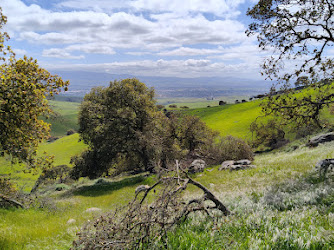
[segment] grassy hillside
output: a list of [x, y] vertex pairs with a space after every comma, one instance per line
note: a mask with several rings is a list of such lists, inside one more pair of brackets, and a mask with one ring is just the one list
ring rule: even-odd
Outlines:
[[[330, 212], [334, 209], [330, 202], [333, 197], [333, 188], [331, 182], [324, 184], [312, 184], [312, 190], [306, 197], [305, 185], [299, 185], [298, 178], [302, 177], [311, 170], [316, 162], [322, 158], [334, 158], [334, 142], [313, 149], [305, 148], [298, 149], [292, 153], [281, 153], [258, 156], [254, 160], [258, 168], [236, 172], [218, 171], [218, 165], [194, 177], [209, 188], [233, 211], [234, 215], [220, 220], [216, 224], [196, 217], [192, 223], [185, 223], [170, 236], [170, 249], [208, 249], [227, 248], [236, 249], [263, 248], [276, 246], [278, 250], [295, 244], [297, 250], [308, 244], [314, 248], [330, 249], [334, 244], [329, 239], [333, 232], [333, 217]], [[78, 192], [71, 192], [65, 191], [49, 194], [56, 199], [54, 203], [45, 199], [43, 208], [34, 208], [27, 210], [8, 210], [0, 209], [0, 249], [50, 249], [51, 245], [53, 249], [68, 249], [76, 233], [87, 219], [91, 219], [98, 214], [109, 210], [126, 203], [134, 197], [134, 188], [140, 184], [153, 184], [155, 176], [145, 179], [139, 176], [121, 180], [113, 180], [110, 184], [100, 185], [92, 181], [83, 180], [74, 186], [86, 185]], [[290, 184], [295, 182], [297, 186], [289, 191], [279, 193], [283, 198], [284, 203], [280, 209], [273, 207], [281, 199], [273, 197], [273, 202], [268, 197], [268, 192], [278, 184], [288, 180]], [[101, 208], [101, 212], [84, 212], [91, 207]], [[190, 190], [187, 195], [192, 198], [195, 194]], [[74, 223], [67, 223], [71, 219], [75, 219]]]
[[[332, 176], [325, 182], [320, 181], [317, 174], [309, 174], [318, 161], [325, 158], [334, 158], [334, 143], [328, 143], [315, 148], [302, 147], [290, 153], [284, 152], [272, 153], [255, 157], [256, 168], [240, 171], [219, 171], [217, 166], [210, 167], [202, 173], [192, 176], [208, 188], [234, 213], [230, 216], [221, 218], [214, 222], [198, 216], [183, 224], [169, 235], [169, 249], [292, 249], [334, 249], [334, 219], [334, 180]], [[29, 209], [10, 210], [0, 209], [0, 249], [69, 249], [76, 234], [87, 220], [92, 220], [100, 214], [126, 204], [133, 198], [136, 186], [142, 184], [153, 185], [157, 176], [146, 177], [140, 175], [108, 180], [102, 185], [95, 180], [81, 179], [77, 182], [65, 187], [65, 191], [55, 191], [59, 184], [52, 185], [45, 190], [45, 194]], [[259, 101], [246, 103], [188, 110], [184, 112], [197, 115], [206, 122], [208, 126], [224, 135], [232, 135], [244, 138], [250, 138], [249, 125], [260, 114]], [[64, 137], [51, 143], [43, 143], [37, 152], [42, 156], [43, 152], [55, 155], [55, 165], [69, 164], [71, 156], [78, 154], [87, 147], [79, 140], [78, 134], [64, 136], [67, 130], [76, 124], [78, 103], [50, 102], [64, 118], [53, 121], [53, 134]], [[8, 175], [25, 191], [29, 191], [38, 177], [32, 173], [24, 173], [25, 166], [21, 164], [11, 165], [7, 158], [0, 158], [0, 175]], [[334, 119], [327, 109], [322, 116], [329, 120]], [[188, 198], [194, 197], [197, 193], [192, 188], [187, 193]], [[102, 209], [95, 212], [86, 212], [91, 207]]]
[[54, 136], [65, 136], [67, 131], [71, 129], [76, 130], [78, 129], [78, 110], [80, 103], [75, 102], [55, 101], [49, 101], [49, 103], [52, 109], [55, 113], [54, 115], [53, 115], [48, 119], [46, 121], [52, 124], [51, 127], [51, 135]]
[[[41, 144], [38, 150], [38, 155], [43, 156], [44, 152], [48, 155], [54, 155], [54, 165], [60, 165], [64, 164], [69, 165], [71, 157], [80, 153], [87, 147], [83, 142], [79, 142], [79, 134], [74, 134], [59, 139], [54, 142], [50, 143], [45, 143]], [[25, 191], [30, 191], [38, 177], [38, 173], [31, 172], [31, 173], [26, 171], [27, 167], [23, 164], [12, 164], [7, 157], [0, 157], [0, 175], [10, 176], [13, 181], [19, 185], [19, 187]]]
[[214, 130], [219, 131], [222, 136], [231, 135], [245, 139], [252, 137], [249, 128], [250, 124], [255, 120], [257, 116], [261, 115], [261, 109], [259, 106], [260, 101], [252, 101], [254, 102], [249, 102], [237, 104], [230, 104], [222, 106], [213, 107], [196, 109], [185, 111], [189, 114], [199, 116], [208, 126]]

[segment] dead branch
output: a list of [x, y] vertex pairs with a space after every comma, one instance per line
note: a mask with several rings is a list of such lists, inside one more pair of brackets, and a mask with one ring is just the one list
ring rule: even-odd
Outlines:
[[18, 208], [24, 208], [24, 206], [20, 203], [3, 195], [0, 194], [0, 199], [3, 200], [3, 201], [11, 206]]
[[[212, 219], [218, 214], [212, 213], [215, 210], [222, 212], [225, 217], [231, 213], [211, 191], [198, 182], [189, 177], [184, 171], [177, 169], [175, 173], [167, 172], [168, 176], [161, 177], [159, 180], [145, 191], [140, 199], [140, 192], [136, 193], [134, 198], [125, 209], [121, 208], [114, 213], [103, 216], [96, 220], [93, 225], [89, 224], [80, 232], [78, 240], [74, 241], [74, 247], [81, 249], [92, 249], [96, 247], [107, 246], [107, 248], [123, 248], [128, 249], [149, 247], [153, 242], [159, 242], [167, 247], [168, 239], [168, 232], [172, 230], [178, 225], [188, 219], [190, 214], [195, 213], [202, 213]], [[191, 184], [203, 191], [204, 195], [187, 201], [182, 193]]]

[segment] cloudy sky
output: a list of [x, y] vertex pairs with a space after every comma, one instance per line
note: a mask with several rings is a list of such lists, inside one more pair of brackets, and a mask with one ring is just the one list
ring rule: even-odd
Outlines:
[[259, 65], [267, 52], [259, 52], [255, 37], [249, 38], [244, 34], [250, 20], [245, 14], [248, 7], [254, 5], [254, 0], [1, 0], [0, 5], [8, 18], [8, 22], [5, 28], [11, 36], [11, 44], [18, 56], [25, 54], [36, 58], [42, 66], [50, 70], [82, 70], [120, 74], [129, 74], [137, 76], [172, 76], [183, 77], [228, 76], [259, 79]]

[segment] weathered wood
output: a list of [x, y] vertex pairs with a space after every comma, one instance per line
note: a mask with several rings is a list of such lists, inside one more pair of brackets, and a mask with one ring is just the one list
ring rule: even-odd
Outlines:
[[9, 198], [5, 196], [0, 194], [0, 199], [1, 199], [10, 205], [17, 208], [24, 208], [24, 206], [20, 203], [19, 202]]
[[198, 182], [197, 182], [192, 179], [188, 177], [189, 179], [189, 183], [194, 185], [202, 190], [205, 194], [206, 195], [206, 199], [210, 200], [215, 203], [215, 204], [217, 208], [218, 209], [223, 212], [224, 215], [226, 216], [232, 213], [224, 206], [222, 202], [219, 201], [213, 193], [204, 186]]

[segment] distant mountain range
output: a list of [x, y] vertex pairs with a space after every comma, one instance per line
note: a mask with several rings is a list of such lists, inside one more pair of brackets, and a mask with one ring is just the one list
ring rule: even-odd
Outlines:
[[245, 79], [230, 77], [210, 77], [188, 78], [169, 77], [149, 76], [143, 76], [121, 75], [82, 71], [58, 71], [52, 73], [60, 75], [65, 80], [70, 80], [70, 85], [69, 90], [65, 95], [79, 96], [83, 96], [90, 91], [91, 88], [98, 86], [107, 86], [110, 81], [136, 77], [142, 82], [144, 82], [147, 86], [156, 88], [157, 97], [161, 98], [180, 97], [189, 97], [196, 98], [225, 96], [238, 95], [244, 95], [249, 96], [254, 95], [268, 91], [270, 87], [270, 83], [266, 81]]

